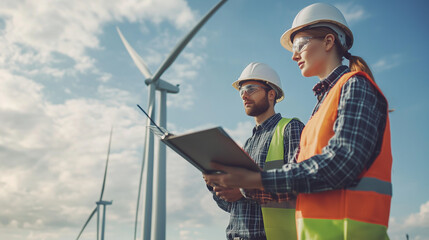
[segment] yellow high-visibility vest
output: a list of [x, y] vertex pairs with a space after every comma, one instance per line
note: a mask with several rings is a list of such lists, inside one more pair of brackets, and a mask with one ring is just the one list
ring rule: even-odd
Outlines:
[[[264, 224], [267, 240], [277, 240], [282, 239], [286, 240], [293, 239], [293, 240], [297, 239], [296, 225], [295, 220], [295, 199], [287, 202], [271, 202], [266, 204], [262, 204], [261, 206]], [[286, 125], [293, 119], [282, 118], [277, 125], [271, 141], [264, 166], [264, 170], [268, 170], [277, 168], [281, 168], [284, 163], [284, 133]]]

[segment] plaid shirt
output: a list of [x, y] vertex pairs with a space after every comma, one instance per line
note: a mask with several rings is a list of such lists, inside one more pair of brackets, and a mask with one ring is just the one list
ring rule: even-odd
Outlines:
[[[259, 201], [243, 198], [235, 202], [227, 202], [214, 195], [213, 197], [219, 206], [224, 210], [230, 213], [230, 221], [226, 231], [227, 239], [232, 239], [235, 237], [241, 237], [247, 239], [265, 239], [265, 234], [261, 210], [261, 208], [258, 202], [263, 201], [267, 201], [281, 198], [285, 200], [289, 199], [287, 194], [273, 194], [260, 191], [251, 196]], [[281, 114], [277, 113], [265, 121], [260, 125], [254, 127], [252, 136], [245, 143], [244, 149], [257, 164], [263, 169], [265, 161], [273, 134], [278, 123], [282, 118]], [[289, 159], [293, 159], [294, 153], [299, 144], [300, 137], [304, 124], [296, 119], [292, 119], [285, 128], [284, 139], [284, 156], [285, 163], [289, 162]]]
[[[329, 141], [328, 145], [324, 147], [321, 154], [312, 157], [300, 163], [286, 164], [280, 169], [271, 170], [262, 172], [262, 182], [265, 190], [272, 192], [293, 192], [304, 193], [317, 192], [347, 187], [356, 185], [356, 179], [364, 168], [369, 168], [380, 152], [387, 114], [387, 103], [385, 99], [364, 76], [353, 76], [342, 86], [338, 110], [338, 116], [333, 126], [334, 135]], [[313, 114], [317, 111], [328, 93], [342, 75], [351, 71], [347, 66], [338, 66], [329, 76], [314, 87], [315, 94], [318, 98]]]

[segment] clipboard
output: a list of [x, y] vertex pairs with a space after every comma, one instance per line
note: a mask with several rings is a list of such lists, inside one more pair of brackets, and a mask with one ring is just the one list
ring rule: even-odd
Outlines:
[[244, 168], [253, 171], [262, 171], [259, 167], [243, 149], [220, 127], [213, 128], [176, 136], [177, 135], [168, 135], [160, 139], [164, 143], [203, 173], [214, 173], [219, 171], [210, 167], [210, 162], [216, 162], [225, 165]]
[[249, 170], [258, 172], [262, 171], [260, 168], [242, 148], [224, 131], [222, 127], [217, 127], [180, 135], [175, 135], [170, 133], [165, 129], [159, 127], [139, 105], [137, 105], [144, 114], [149, 118], [153, 125], [149, 127], [152, 132], [161, 138], [161, 141], [203, 173], [219, 173], [219, 170], [211, 168], [210, 163], [215, 162], [229, 166], [245, 168]]

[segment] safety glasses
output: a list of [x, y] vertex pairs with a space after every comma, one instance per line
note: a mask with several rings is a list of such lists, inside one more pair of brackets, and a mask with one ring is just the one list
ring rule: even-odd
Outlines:
[[304, 51], [310, 42], [311, 39], [321, 38], [319, 37], [315, 37], [305, 36], [303, 37], [295, 38], [293, 42], [292, 50], [293, 52], [300, 53]]
[[256, 92], [260, 89], [262, 89], [269, 90], [270, 88], [255, 84], [247, 84], [249, 85], [241, 86], [239, 88], [239, 93], [241, 97], [245, 94], [243, 93], [247, 93], [249, 96]]

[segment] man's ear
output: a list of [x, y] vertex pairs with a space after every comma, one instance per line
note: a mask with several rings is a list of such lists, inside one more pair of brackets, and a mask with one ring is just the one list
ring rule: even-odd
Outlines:
[[268, 99], [274, 101], [275, 103], [276, 97], [276, 93], [274, 89], [272, 89], [268, 91]]
[[325, 37], [324, 42], [325, 50], [328, 51], [329, 51], [334, 47], [335, 43], [335, 36], [332, 34], [327, 34]]

